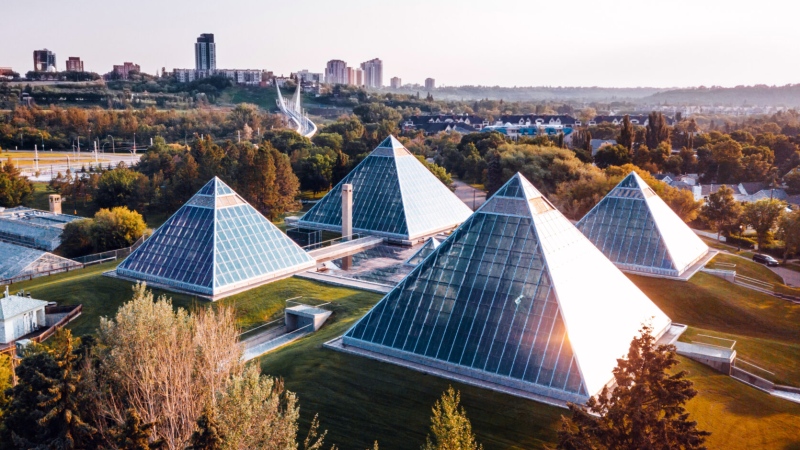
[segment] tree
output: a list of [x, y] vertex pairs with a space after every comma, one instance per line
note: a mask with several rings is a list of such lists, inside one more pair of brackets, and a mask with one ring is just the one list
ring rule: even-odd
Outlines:
[[681, 173], [685, 174], [694, 173], [697, 169], [697, 157], [695, 153], [691, 148], [683, 147], [680, 151], [679, 155], [681, 158]]
[[98, 252], [129, 247], [139, 239], [145, 232], [146, 226], [142, 217], [138, 212], [130, 210], [124, 207], [115, 207], [111, 209], [101, 209], [95, 214], [91, 228], [91, 238], [94, 251]]
[[613, 372], [617, 386], [611, 390], [606, 386], [598, 396], [590, 398], [586, 405], [567, 404], [572, 414], [570, 418], [562, 418], [558, 448], [568, 450], [606, 449], [611, 450], [704, 449], [704, 442], [709, 433], [698, 429], [696, 422], [690, 420], [683, 405], [697, 395], [684, 371], [671, 374], [672, 368], [678, 364], [674, 345], [656, 345], [656, 340], [652, 333], [652, 326], [646, 324], [632, 341], [626, 359], [617, 359], [617, 366]]
[[770, 232], [774, 229], [785, 208], [785, 204], [779, 200], [771, 199], [763, 199], [758, 201], [744, 204], [742, 217], [745, 224], [750, 226], [756, 231], [759, 249], [768, 242], [770, 236]]
[[426, 443], [422, 446], [422, 450], [476, 450], [484, 448], [477, 443], [469, 420], [463, 407], [460, 406], [460, 393], [456, 391], [450, 386], [436, 402], [432, 410], [430, 432], [426, 439]]
[[646, 131], [645, 136], [646, 144], [649, 148], [654, 149], [662, 142], [666, 142], [670, 145], [670, 130], [665, 118], [661, 112], [651, 112], [648, 117], [648, 122], [646, 126]]
[[730, 231], [730, 227], [737, 223], [742, 213], [742, 207], [734, 198], [732, 189], [722, 184], [719, 190], [709, 195], [707, 200], [702, 208], [702, 215], [711, 225], [713, 230], [717, 231], [718, 235], [718, 240], [722, 231]]
[[13, 163], [10, 157], [0, 170], [0, 206], [7, 207], [13, 207], [21, 205], [33, 192], [33, 185], [27, 178], [23, 176], [19, 170]]
[[787, 192], [791, 194], [800, 194], [800, 167], [791, 171], [784, 175], [783, 180], [787, 187]]
[[626, 114], [623, 119], [621, 126], [619, 135], [617, 139], [617, 143], [627, 149], [629, 153], [633, 152], [635, 136], [636, 134], [634, 127], [630, 120], [629, 115]]
[[631, 153], [625, 146], [617, 144], [619, 145], [606, 145], [601, 147], [597, 152], [594, 157], [595, 164], [600, 168], [605, 168], [611, 166], [620, 166], [631, 162]]
[[789, 256], [793, 254], [797, 254], [800, 250], [800, 210], [795, 210], [790, 213], [783, 215], [779, 222], [779, 237], [784, 243], [784, 251], [783, 260], [785, 264]]
[[504, 177], [500, 154], [497, 150], [492, 150], [487, 155], [487, 173], [485, 185], [487, 192], [487, 198], [492, 195], [507, 181]]
[[207, 404], [197, 422], [197, 430], [192, 434], [189, 447], [186, 449], [197, 450], [220, 450], [224, 448], [223, 444], [223, 440], [218, 431], [219, 426], [217, 421], [215, 412], [212, 406]]
[[144, 284], [137, 283], [132, 300], [121, 306], [113, 318], [101, 320], [98, 336], [98, 367], [92, 369], [92, 378], [97, 381], [94, 389], [98, 398], [97, 416], [103, 421], [120, 424], [125, 421], [127, 409], [132, 407], [145, 423], [154, 423], [153, 439], [162, 440], [169, 449], [182, 449], [188, 444], [204, 407], [212, 401], [214, 393], [223, 391], [228, 381], [242, 371], [241, 354], [234, 314], [231, 308], [197, 308], [191, 315], [181, 308], [174, 309], [170, 300], [163, 296], [156, 300]]
[[17, 369], [18, 384], [9, 390], [12, 399], [3, 422], [1, 445], [9, 445], [13, 442], [16, 447], [31, 448], [49, 448], [70, 449], [91, 447], [97, 431], [81, 418], [84, 413], [78, 391], [82, 375], [76, 363], [78, 357], [74, 349], [80, 342], [73, 338], [69, 330], [62, 329], [57, 332], [51, 347], [38, 346], [24, 358]]
[[299, 164], [298, 176], [301, 188], [312, 191], [315, 194], [321, 191], [329, 189], [331, 185], [332, 179], [334, 161], [327, 155], [322, 153], [316, 153], [301, 160]]
[[[4, 354], [0, 356], [0, 423], [2, 423], [3, 413], [7, 409], [7, 404], [10, 399], [6, 394], [6, 390], [12, 387], [13, 375], [12, 361], [10, 355]], [[0, 430], [3, 428], [0, 424]]]
[[741, 165], [742, 153], [741, 145], [737, 142], [731, 139], [724, 139], [714, 143], [711, 147], [711, 152], [716, 168], [716, 182], [723, 183], [734, 181], [738, 181], [742, 169]]
[[143, 424], [139, 415], [134, 408], [129, 408], [126, 412], [126, 418], [124, 424], [116, 430], [112, 431], [113, 440], [118, 449], [123, 450], [148, 450], [163, 448], [163, 442], [161, 439], [150, 443], [150, 437], [155, 423]]
[[66, 224], [62, 233], [60, 249], [66, 257], [73, 257], [82, 256], [92, 252], [93, 247], [92, 236], [92, 228], [94, 221], [87, 218], [73, 221]]
[[95, 194], [95, 203], [102, 208], [109, 208], [119, 206], [127, 206], [132, 209], [136, 209], [141, 207], [143, 200], [146, 196], [146, 193], [142, 192], [142, 186], [150, 186], [147, 182], [146, 177], [142, 174], [124, 167], [121, 167], [116, 169], [104, 172], [100, 177], [97, 183], [97, 188]]

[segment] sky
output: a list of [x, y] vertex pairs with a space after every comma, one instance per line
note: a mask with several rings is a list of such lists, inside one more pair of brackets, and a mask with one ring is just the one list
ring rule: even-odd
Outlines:
[[407, 83], [423, 83], [428, 76], [437, 79], [437, 85], [658, 87], [721, 86], [800, 83], [800, 26], [797, 21], [800, 3], [790, 0], [739, 1], [707, 0], [636, 1], [576, 0], [569, 1], [383, 0], [140, 0], [129, 2], [102, 0], [0, 0], [0, 15], [7, 18], [0, 27], [0, 67], [10, 67], [23, 74], [32, 69], [32, 50], [46, 48], [56, 52], [58, 69], [63, 70], [68, 56], [81, 56], [86, 70], [102, 73], [127, 60], [141, 65], [144, 72], [194, 67], [194, 43], [201, 33], [215, 33], [218, 68], [266, 69], [281, 75], [304, 69], [320, 73], [329, 59], [342, 59], [354, 67], [376, 56], [384, 61], [384, 85], [395, 75]]

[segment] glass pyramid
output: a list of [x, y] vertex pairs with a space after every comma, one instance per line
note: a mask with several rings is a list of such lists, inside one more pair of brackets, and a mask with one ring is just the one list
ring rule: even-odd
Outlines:
[[406, 262], [406, 264], [413, 265], [415, 266], [422, 262], [426, 257], [433, 253], [436, 248], [440, 245], [440, 241], [434, 237], [430, 237]]
[[400, 283], [344, 335], [343, 344], [494, 383], [565, 401], [583, 402], [612, 380], [612, 370], [644, 322], [650, 320], [659, 336], [669, 326], [670, 320], [521, 175], [517, 174], [429, 255]]
[[392, 135], [384, 141], [321, 200], [302, 216], [298, 223], [300, 227], [341, 231], [341, 190], [343, 184], [353, 184], [353, 231], [380, 235], [400, 239], [414, 239], [454, 228], [468, 218], [472, 211], [444, 185], [397, 140]]
[[648, 275], [679, 277], [708, 253], [709, 249], [702, 241], [636, 173], [632, 172], [613, 189], [588, 213], [576, 225], [604, 254], [622, 270]]
[[316, 266], [315, 260], [217, 177], [210, 181], [118, 266], [116, 271], [119, 276], [145, 281], [215, 299]]

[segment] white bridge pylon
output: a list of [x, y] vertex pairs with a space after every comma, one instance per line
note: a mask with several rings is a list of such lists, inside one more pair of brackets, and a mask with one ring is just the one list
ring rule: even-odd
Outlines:
[[306, 115], [301, 106], [301, 86], [299, 83], [291, 101], [287, 102], [285, 98], [281, 95], [280, 87], [276, 85], [278, 96], [276, 102], [282, 114], [286, 116], [291, 122], [295, 123], [297, 127], [296, 131], [305, 137], [311, 138], [317, 131], [317, 127]]

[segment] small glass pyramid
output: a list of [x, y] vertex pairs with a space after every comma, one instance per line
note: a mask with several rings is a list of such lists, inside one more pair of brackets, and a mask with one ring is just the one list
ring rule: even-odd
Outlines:
[[210, 181], [118, 266], [116, 271], [119, 276], [145, 281], [210, 298], [214, 300], [315, 266], [315, 260], [217, 177]]

